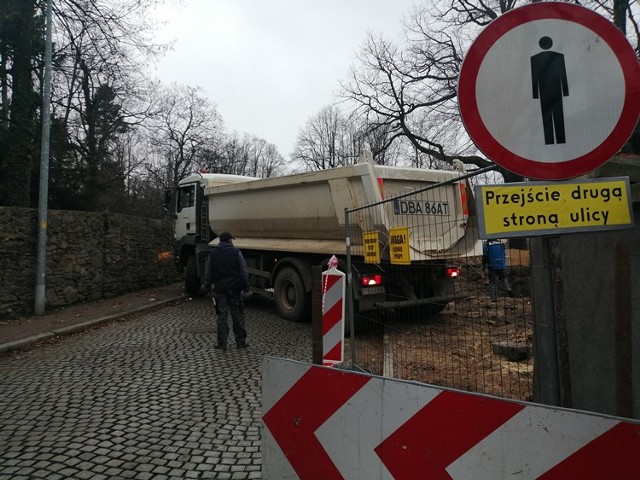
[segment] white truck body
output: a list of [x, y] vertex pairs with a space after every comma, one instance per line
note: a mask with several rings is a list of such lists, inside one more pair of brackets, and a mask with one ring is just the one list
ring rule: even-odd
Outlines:
[[[314, 172], [235, 183], [208, 185], [204, 191], [208, 204], [208, 215], [210, 226], [216, 236], [225, 230], [233, 233], [236, 239], [234, 244], [240, 248], [344, 255], [346, 251], [345, 232], [345, 208], [351, 209], [379, 202], [386, 198], [402, 195], [430, 184], [439, 183], [459, 177], [457, 172], [381, 166], [364, 163]], [[412, 235], [410, 242], [412, 261], [458, 256], [462, 253], [456, 247], [467, 232], [472, 233], [468, 228], [468, 215], [464, 213], [457, 184], [442, 189], [441, 200], [451, 208], [451, 216], [458, 216], [455, 222], [442, 222], [438, 217], [431, 217], [433, 224], [441, 227], [435, 236]], [[387, 236], [390, 228], [402, 226], [398, 217], [385, 213], [381, 205], [353, 216], [351, 229], [362, 229], [373, 223], [371, 216], [384, 219], [382, 223], [377, 220], [377, 229]], [[352, 254], [362, 256], [362, 244], [352, 244]], [[352, 233], [351, 238], [361, 237]]]
[[[310, 266], [319, 265], [333, 254], [343, 260], [347, 252], [345, 210], [375, 204], [349, 215], [351, 254], [356, 262], [362, 264], [362, 232], [374, 227], [382, 239], [388, 239], [390, 228], [402, 226], [411, 220], [412, 201], [410, 195], [396, 201], [395, 210], [384, 206], [380, 202], [435, 184], [447, 183], [438, 187], [438, 203], [446, 212], [431, 216], [416, 212], [414, 222], [428, 223], [430, 228], [416, 229], [409, 237], [411, 262], [424, 266], [432, 261], [440, 269], [445, 261], [479, 249], [478, 234], [471, 202], [472, 197], [465, 181], [457, 181], [459, 172], [383, 166], [366, 162], [322, 171], [262, 179], [211, 174], [191, 176], [180, 183], [180, 191], [193, 187], [194, 200], [191, 207], [176, 210], [176, 253], [180, 265], [187, 268], [186, 288], [194, 294], [204, 277], [203, 263], [209, 248], [215, 248], [218, 236], [224, 231], [233, 232], [235, 245], [242, 250], [250, 268], [252, 290], [272, 293], [282, 317], [297, 321], [306, 315], [309, 298], [301, 299], [301, 295], [309, 297], [311, 286]], [[378, 287], [376, 295], [367, 295], [364, 288], [355, 293], [361, 308], [370, 309], [385, 305], [385, 292], [394, 289], [392, 285], [383, 290]], [[407, 297], [406, 306], [414, 306], [424, 300], [414, 292]], [[429, 288], [431, 297], [443, 295], [442, 290]], [[383, 248], [382, 262], [388, 262], [388, 248]], [[394, 308], [401, 307], [403, 302], [394, 301]], [[190, 243], [195, 247], [192, 251], [185, 247]]]

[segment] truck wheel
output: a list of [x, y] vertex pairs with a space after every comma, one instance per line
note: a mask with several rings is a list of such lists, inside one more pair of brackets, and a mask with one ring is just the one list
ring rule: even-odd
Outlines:
[[[419, 293], [419, 298], [435, 297], [444, 296], [448, 292], [453, 292], [453, 281], [449, 279], [439, 280], [431, 279], [428, 284], [421, 282], [416, 286], [416, 293]], [[417, 307], [413, 307], [409, 309], [412, 315], [428, 317], [438, 314], [447, 306], [447, 302], [439, 304], [428, 304]]]
[[287, 267], [282, 269], [276, 276], [274, 288], [274, 298], [279, 315], [283, 318], [290, 321], [297, 322], [301, 321], [308, 313], [310, 304], [309, 297], [305, 291], [302, 280], [296, 270]]
[[196, 259], [194, 255], [190, 255], [188, 259], [185, 274], [185, 289], [188, 294], [196, 296], [200, 293], [201, 285], [200, 279], [197, 275], [197, 270]]

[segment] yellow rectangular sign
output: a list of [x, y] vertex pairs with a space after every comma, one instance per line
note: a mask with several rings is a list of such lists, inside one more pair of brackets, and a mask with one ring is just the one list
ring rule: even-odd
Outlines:
[[380, 250], [379, 235], [379, 231], [371, 231], [367, 232], [363, 232], [364, 256], [364, 262], [372, 264], [379, 264], [381, 260]]
[[390, 236], [390, 260], [392, 264], [407, 265], [411, 263], [410, 259], [409, 240], [409, 227], [398, 227], [396, 228], [390, 228], [389, 232]]
[[480, 234], [481, 238], [526, 236], [620, 229], [633, 226], [629, 180], [628, 177], [574, 181], [558, 183], [544, 182], [528, 182], [494, 185], [476, 185], [476, 197], [478, 201], [480, 220]]

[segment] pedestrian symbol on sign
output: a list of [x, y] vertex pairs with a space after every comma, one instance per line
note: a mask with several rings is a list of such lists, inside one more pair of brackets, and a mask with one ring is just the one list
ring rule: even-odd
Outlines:
[[539, 40], [539, 45], [544, 51], [531, 57], [531, 68], [533, 92], [533, 99], [540, 99], [545, 145], [555, 144], [565, 144], [565, 133], [563, 103], [562, 97], [569, 94], [564, 55], [553, 51], [548, 51], [553, 44], [552, 38], [545, 36]]

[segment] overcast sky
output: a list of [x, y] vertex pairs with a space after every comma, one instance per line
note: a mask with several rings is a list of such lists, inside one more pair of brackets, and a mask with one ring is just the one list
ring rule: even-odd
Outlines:
[[167, 85], [174, 82], [203, 88], [206, 96], [215, 103], [224, 120], [227, 131], [257, 135], [276, 145], [284, 157], [288, 159], [300, 128], [323, 107], [331, 103], [338, 88], [338, 80], [344, 78], [368, 32], [380, 33], [389, 38], [396, 38], [400, 34], [402, 17], [409, 14], [414, 0], [182, 0], [165, 0], [165, 6], [158, 11], [159, 18], [168, 22], [160, 31], [158, 39], [164, 41], [175, 40], [175, 47], [157, 65], [153, 74]]

